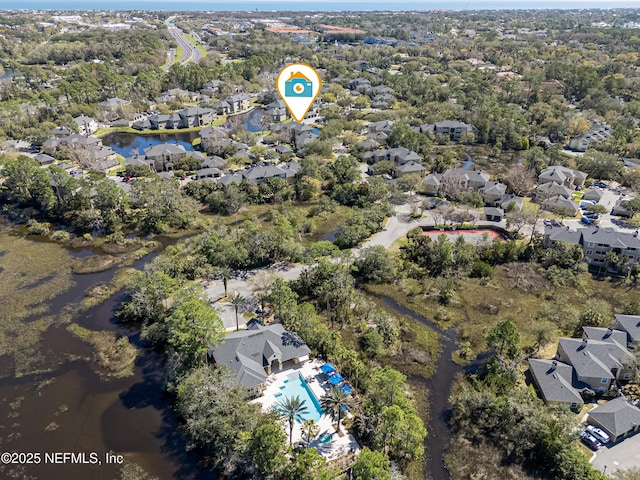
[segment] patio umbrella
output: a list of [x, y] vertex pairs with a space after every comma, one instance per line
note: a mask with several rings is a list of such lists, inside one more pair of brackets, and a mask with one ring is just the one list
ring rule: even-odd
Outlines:
[[329, 378], [329, 382], [333, 385], [336, 385], [344, 381], [343, 377], [339, 374], [341, 373], [335, 373], [335, 374], [330, 376]]
[[344, 383], [338, 387], [339, 389], [348, 394], [352, 393], [352, 389], [351, 388], [348, 384]]
[[335, 367], [330, 363], [326, 363], [320, 367], [321, 371], [325, 374], [329, 374], [336, 371]]

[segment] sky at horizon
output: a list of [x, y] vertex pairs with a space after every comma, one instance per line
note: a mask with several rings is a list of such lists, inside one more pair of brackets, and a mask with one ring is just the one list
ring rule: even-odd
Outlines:
[[3, 0], [0, 9], [57, 9], [94, 10], [204, 10], [208, 11], [223, 10], [284, 10], [289, 4], [297, 10], [369, 10], [440, 9], [465, 10], [500, 9], [574, 9], [597, 8], [640, 8], [640, 1], [636, 0], [458, 0], [406, 0], [402, 1], [392, 0], [324, 0], [320, 1], [306, 0], [241, 0], [236, 2], [229, 0], [190, 0], [177, 2], [170, 0], [111, 0], [107, 2], [95, 0]]

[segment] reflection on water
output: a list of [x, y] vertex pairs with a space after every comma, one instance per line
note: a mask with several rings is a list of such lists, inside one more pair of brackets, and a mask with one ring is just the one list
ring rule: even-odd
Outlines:
[[[215, 473], [200, 466], [196, 453], [186, 453], [187, 440], [171, 407], [171, 400], [163, 390], [164, 368], [154, 352], [142, 349], [136, 361], [134, 375], [123, 379], [103, 380], [94, 371], [92, 347], [67, 331], [67, 323], [55, 323], [42, 334], [36, 361], [48, 372], [16, 378], [11, 359], [0, 355], [0, 428], [0, 443], [3, 451], [30, 452], [54, 452], [97, 453], [102, 460], [107, 452], [124, 455], [127, 460], [137, 463], [152, 475], [160, 479], [216, 479]], [[40, 464], [0, 469], [0, 478], [74, 479], [111, 480], [118, 477], [119, 465], [107, 465], [104, 461], [101, 465], [83, 464]], [[113, 314], [124, 295], [120, 292], [99, 306], [75, 315], [74, 322], [84, 327], [97, 330], [111, 330], [127, 336], [133, 344], [140, 346], [139, 335], [116, 324]], [[86, 289], [111, 279], [115, 270], [76, 277], [76, 285], [48, 302], [54, 315], [66, 306], [80, 303]], [[139, 269], [156, 254], [152, 254], [133, 265]], [[176, 241], [161, 238], [162, 245]], [[34, 321], [35, 317], [24, 321]]]
[[109, 146], [117, 153], [125, 157], [125, 158], [144, 153], [144, 149], [156, 145], [166, 143], [177, 144], [181, 145], [188, 151], [193, 151], [192, 141], [199, 136], [198, 132], [185, 132], [181, 133], [143, 135], [128, 133], [110, 133], [102, 137], [102, 142], [105, 146]]

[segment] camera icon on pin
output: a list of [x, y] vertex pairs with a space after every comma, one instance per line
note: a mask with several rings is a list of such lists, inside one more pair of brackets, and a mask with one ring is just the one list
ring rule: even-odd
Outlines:
[[300, 72], [291, 73], [291, 77], [285, 82], [285, 96], [288, 97], [309, 98], [313, 97], [313, 88], [311, 80], [310, 80]]

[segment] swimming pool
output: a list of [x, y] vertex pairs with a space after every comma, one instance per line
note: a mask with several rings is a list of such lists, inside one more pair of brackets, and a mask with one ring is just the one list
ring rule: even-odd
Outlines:
[[321, 419], [324, 413], [317, 399], [310, 389], [306, 382], [299, 373], [291, 375], [285, 382], [285, 385], [280, 388], [281, 393], [276, 395], [276, 400], [279, 401], [285, 397], [294, 397], [298, 396], [301, 400], [305, 400], [305, 404], [307, 411], [300, 416], [305, 420], [311, 419], [317, 422]]

